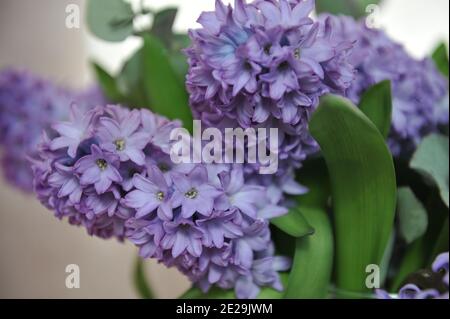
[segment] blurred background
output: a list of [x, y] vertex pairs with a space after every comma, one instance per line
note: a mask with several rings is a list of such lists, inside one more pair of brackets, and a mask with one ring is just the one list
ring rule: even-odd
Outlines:
[[[8, 186], [0, 178], [0, 298], [136, 298], [132, 280], [132, 273], [137, 251], [134, 247], [111, 240], [107, 241], [87, 236], [84, 229], [76, 228], [58, 220], [35, 199]], [[130, 38], [119, 44], [107, 43], [90, 36], [83, 23], [85, 0], [0, 0], [0, 69], [7, 66], [23, 67], [67, 87], [82, 88], [92, 82], [93, 78], [88, 61], [96, 61], [111, 73], [118, 72], [123, 62], [141, 45], [138, 38]], [[419, 59], [428, 55], [439, 41], [449, 42], [449, 0], [386, 0], [380, 8], [377, 24], [386, 30], [389, 35], [403, 44], [410, 53]], [[190, 286], [189, 282], [175, 270], [166, 268], [152, 261], [147, 261], [145, 265], [148, 279], [158, 298], [175, 298]], [[144, 2], [145, 6], [156, 9], [168, 6], [178, 6], [179, 12], [175, 25], [177, 32], [196, 27], [196, 19], [202, 11], [213, 9], [215, 0], [149, 0]], [[79, 5], [82, 23], [80, 29], [67, 29], [65, 25], [66, 7], [70, 4]], [[80, 289], [67, 289], [65, 285], [65, 269], [68, 264], [80, 265]], [[136, 21], [144, 25], [150, 21]], [[129, 1], [135, 6], [139, 1]]]

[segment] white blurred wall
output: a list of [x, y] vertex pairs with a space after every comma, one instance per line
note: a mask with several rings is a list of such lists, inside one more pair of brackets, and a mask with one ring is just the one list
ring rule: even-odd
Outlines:
[[[87, 236], [83, 230], [69, 225], [56, 219], [32, 197], [19, 193], [0, 180], [0, 298], [132, 298], [136, 296], [132, 287], [131, 272], [136, 251], [133, 247], [110, 241], [105, 241]], [[90, 79], [88, 57], [100, 61], [109, 71], [117, 71], [122, 63], [139, 45], [138, 39], [130, 39], [122, 44], [109, 44], [88, 36], [84, 25], [80, 30], [66, 29], [64, 24], [66, 4], [73, 3], [84, 6], [83, 0], [0, 0], [0, 68], [9, 65], [25, 67], [62, 84], [78, 87], [86, 85]], [[428, 54], [438, 41], [445, 40], [448, 44], [449, 32], [449, 0], [387, 0], [382, 8], [380, 23], [392, 37], [403, 43], [413, 55], [420, 58]], [[176, 297], [190, 285], [177, 271], [167, 269], [150, 260], [146, 265], [148, 275], [159, 297]], [[214, 0], [146, 0], [154, 9], [174, 4], [181, 9], [174, 28], [181, 31], [196, 26], [195, 21], [202, 10], [211, 10], [214, 6]], [[65, 265], [76, 263], [81, 267], [81, 288], [69, 290], [65, 286]]]

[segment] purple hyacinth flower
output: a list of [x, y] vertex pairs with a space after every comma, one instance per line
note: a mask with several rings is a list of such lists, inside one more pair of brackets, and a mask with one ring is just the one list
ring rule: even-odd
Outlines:
[[175, 172], [172, 174], [175, 187], [174, 202], [181, 206], [181, 215], [185, 218], [189, 218], [197, 212], [202, 215], [209, 217], [212, 213], [215, 199], [223, 193], [213, 186], [209, 184], [207, 171], [205, 167], [199, 165], [194, 168], [187, 176], [183, 174]]
[[141, 166], [137, 165], [133, 162], [132, 161], [128, 161], [126, 162], [122, 162], [119, 168], [119, 172], [123, 179], [122, 183], [121, 184], [123, 190], [127, 192], [128, 192], [134, 187], [133, 182], [133, 178], [135, 174], [140, 174], [144, 172], [145, 170], [146, 169]]
[[107, 213], [108, 217], [112, 217], [116, 212], [121, 198], [119, 190], [115, 187], [112, 187], [109, 191], [99, 195], [94, 190], [87, 196], [85, 204], [88, 209], [95, 215], [101, 215]]
[[60, 198], [64, 197], [69, 196], [69, 200], [74, 204], [79, 203], [82, 195], [82, 187], [81, 187], [78, 179], [75, 174], [73, 167], [68, 167], [63, 165], [59, 163], [55, 163], [55, 170], [49, 177], [49, 185], [59, 189], [57, 195]]
[[141, 175], [137, 174], [133, 177], [133, 185], [137, 188], [125, 196], [124, 203], [127, 206], [136, 209], [136, 218], [143, 218], [156, 210], [159, 217], [164, 220], [172, 220], [173, 216], [171, 194], [169, 187], [165, 178], [161, 171], [155, 167], [151, 167], [149, 170], [149, 175], [147, 179]]
[[[225, 244], [222, 249], [212, 248], [204, 248], [202, 254], [199, 259], [199, 272], [202, 274], [199, 279], [196, 280], [198, 287], [206, 294], [212, 284], [216, 284], [223, 287], [220, 283], [225, 276], [228, 267], [234, 267], [228, 264], [228, 261], [231, 254], [230, 244]], [[224, 287], [224, 289], [228, 289], [232, 287]]]
[[[352, 47], [351, 41], [334, 38], [333, 25], [328, 21], [315, 23], [311, 15], [314, 8], [314, 0], [303, 1], [276, 0], [266, 1], [248, 1], [236, 0], [234, 7], [225, 5], [218, 0], [214, 11], [203, 13], [199, 20], [201, 27], [188, 32], [193, 44], [186, 52], [190, 66], [186, 83], [194, 116], [202, 121], [203, 127], [216, 127], [220, 129], [241, 127], [277, 128], [279, 135], [279, 170], [272, 178], [274, 182], [288, 174], [290, 168], [297, 169], [308, 156], [317, 152], [320, 148], [309, 133], [308, 124], [311, 115], [317, 107], [321, 96], [328, 93], [345, 94], [354, 76], [354, 69], [348, 62], [348, 54]], [[245, 168], [245, 176], [257, 175], [258, 165], [246, 163]]]
[[308, 18], [310, 12], [314, 10], [315, 2], [314, 0], [298, 1], [296, 5], [292, 6], [287, 0], [280, 0], [279, 5], [269, 1], [261, 1], [258, 6], [262, 13], [266, 19], [266, 23], [265, 26], [269, 29], [276, 26], [281, 26], [285, 29], [290, 29], [298, 27], [306, 24], [310, 24], [312, 19]]
[[80, 180], [81, 185], [87, 186], [93, 184], [98, 194], [104, 194], [113, 182], [120, 183], [122, 178], [117, 169], [118, 165], [118, 157], [113, 154], [103, 152], [97, 145], [93, 144], [91, 147], [91, 154], [83, 157], [76, 162], [75, 167], [75, 171], [81, 175]]
[[443, 272], [444, 274], [444, 282], [448, 287], [449, 283], [449, 252], [447, 252], [439, 255], [435, 260], [432, 265], [432, 270], [437, 273]]
[[82, 108], [84, 112], [105, 100], [98, 90], [92, 89], [88, 91], [73, 91], [57, 86], [53, 83], [24, 70], [6, 69], [0, 71], [0, 140], [1, 156], [0, 160], [6, 180], [16, 187], [28, 193], [33, 191], [32, 173], [31, 165], [37, 157], [40, 137], [43, 132], [55, 136], [51, 126], [55, 123], [69, 119], [71, 103], [75, 103]]
[[269, 286], [279, 291], [284, 289], [279, 277], [278, 271], [285, 271], [289, 269], [291, 265], [290, 259], [285, 257], [265, 257], [254, 261], [251, 271], [251, 275], [242, 276], [237, 280], [235, 289], [237, 298], [242, 299], [252, 299], [256, 298], [260, 291], [262, 286]]
[[218, 213], [204, 219], [200, 219], [196, 221], [197, 226], [204, 231], [203, 240], [203, 244], [208, 247], [222, 248], [224, 244], [226, 238], [237, 238], [243, 235], [243, 232], [240, 226], [234, 222], [235, 216], [235, 211], [230, 211], [228, 212]]
[[128, 229], [127, 232], [127, 238], [140, 248], [139, 255], [143, 258], [150, 258], [152, 257], [161, 258], [162, 254], [159, 246], [164, 236], [165, 232], [163, 228], [163, 223], [159, 219], [155, 219], [150, 221], [142, 219], [131, 218], [127, 220], [126, 225]]
[[225, 192], [225, 194], [220, 197], [218, 205], [219, 208], [225, 210], [234, 207], [244, 214], [252, 218], [256, 218], [257, 214], [257, 204], [265, 195], [264, 188], [256, 185], [244, 185], [244, 176], [242, 166], [237, 166], [232, 169], [230, 173], [226, 172], [223, 172], [219, 174], [222, 186]]
[[146, 133], [138, 130], [141, 120], [139, 111], [132, 111], [129, 115], [119, 122], [108, 117], [102, 118], [100, 120], [100, 126], [98, 129], [98, 134], [101, 148], [107, 151], [118, 155], [121, 161], [126, 161], [130, 160], [139, 165], [145, 165], [145, 156], [143, 150], [150, 140], [150, 136]]
[[142, 131], [149, 135], [149, 143], [159, 148], [164, 152], [169, 153], [171, 145], [170, 136], [171, 131], [176, 128], [181, 127], [181, 122], [177, 121], [169, 121], [166, 119], [159, 116], [156, 116], [147, 110], [142, 108], [141, 113]]
[[[375, 290], [376, 297], [380, 299], [449, 299], [449, 284], [448, 280], [449, 272], [449, 253], [445, 252], [436, 257], [436, 258], [432, 265], [431, 270], [423, 270], [412, 275], [412, 280], [400, 288], [397, 298], [395, 295], [390, 295], [387, 291], [379, 289]], [[418, 275], [421, 279], [420, 287], [412, 281], [416, 281]]]
[[236, 61], [229, 65], [224, 72], [223, 77], [225, 81], [229, 84], [233, 85], [233, 91], [232, 93], [235, 97], [244, 87], [248, 93], [254, 93], [257, 89], [258, 84], [256, 79], [262, 69], [257, 63], [252, 62], [249, 58], [249, 53], [246, 47], [244, 46], [236, 50]]
[[261, 80], [267, 82], [269, 86], [269, 95], [271, 99], [278, 100], [287, 92], [299, 89], [299, 83], [298, 79], [299, 75], [309, 71], [309, 68], [305, 65], [296, 60], [291, 51], [287, 48], [283, 48], [279, 54], [274, 59], [269, 73], [264, 74], [260, 76]]
[[193, 256], [198, 257], [202, 254], [202, 233], [198, 227], [194, 225], [194, 223], [188, 220], [183, 219], [179, 219], [172, 222], [165, 222], [164, 225], [165, 235], [161, 243], [163, 248], [171, 250], [172, 257], [176, 258], [181, 255], [185, 251]]
[[261, 251], [267, 248], [268, 243], [267, 238], [271, 236], [267, 226], [267, 222], [260, 220], [256, 220], [249, 226], [244, 229], [244, 236], [241, 237], [234, 241], [234, 247], [233, 247], [235, 255], [234, 259], [234, 263], [241, 266], [245, 268], [250, 268], [253, 262], [255, 251]]
[[56, 150], [68, 147], [67, 154], [73, 158], [75, 158], [79, 144], [90, 136], [92, 127], [91, 126], [96, 117], [99, 113], [98, 108], [88, 112], [85, 112], [80, 108], [75, 105], [71, 105], [71, 122], [61, 122], [53, 125], [52, 128], [61, 135], [51, 142], [51, 149]]

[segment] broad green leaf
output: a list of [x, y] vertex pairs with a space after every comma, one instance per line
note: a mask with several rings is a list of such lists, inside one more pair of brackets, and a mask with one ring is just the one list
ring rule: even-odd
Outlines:
[[365, 270], [367, 265], [372, 264], [380, 265], [387, 244], [392, 231], [396, 204], [396, 184], [393, 160], [381, 134], [372, 122], [355, 106], [349, 101], [340, 97], [329, 95], [322, 98], [319, 107], [313, 115], [310, 124], [310, 130], [312, 135], [319, 143], [329, 171], [335, 224], [336, 240], [336, 276], [338, 288], [355, 292], [364, 292], [368, 290], [365, 285], [366, 274]]
[[408, 245], [425, 234], [428, 224], [428, 215], [423, 205], [416, 197], [410, 188], [406, 187], [398, 188], [397, 199], [397, 211], [399, 219], [399, 228], [400, 234]]
[[180, 119], [186, 128], [192, 132], [193, 121], [191, 112], [188, 102], [188, 96], [183, 84], [179, 82], [178, 77], [171, 64], [166, 50], [160, 41], [151, 35], [144, 36], [143, 55], [143, 67], [142, 71], [144, 75], [144, 83], [146, 91], [146, 95], [149, 99], [148, 103], [152, 106], [152, 110], [156, 113], [163, 115], [171, 119]]
[[145, 94], [145, 90], [144, 86], [143, 75], [141, 71], [143, 61], [142, 58], [142, 50], [138, 50], [124, 65], [121, 71], [116, 80], [117, 85], [123, 96], [125, 96], [127, 101], [128, 106], [133, 107], [151, 107], [151, 105], [147, 105], [147, 98]]
[[183, 50], [189, 47], [191, 42], [189, 36], [186, 34], [174, 34], [171, 41], [170, 46], [170, 59], [175, 70], [181, 82], [184, 85], [189, 66], [187, 60], [187, 56], [183, 52]]
[[390, 81], [383, 81], [368, 89], [362, 96], [359, 106], [361, 110], [375, 125], [377, 127], [384, 138], [387, 138], [390, 130], [391, 124], [392, 102], [392, 98], [391, 85]]
[[173, 36], [172, 28], [177, 14], [178, 8], [167, 8], [162, 10], [155, 13], [153, 17], [153, 23], [151, 33], [156, 37], [168, 47], [169, 47]]
[[395, 229], [394, 227], [391, 234], [381, 262], [380, 265], [380, 286], [384, 286], [389, 270], [390, 263], [393, 255], [395, 244], [396, 234]]
[[437, 238], [434, 244], [433, 250], [430, 256], [429, 265], [431, 265], [434, 260], [439, 254], [449, 250], [449, 218], [447, 215], [447, 217], [442, 225], [441, 229]]
[[449, 206], [449, 141], [448, 137], [435, 134], [433, 134], [423, 139], [423, 140], [416, 151], [410, 163], [410, 167], [423, 175], [434, 183], [438, 187], [442, 199], [448, 208]]
[[420, 238], [413, 243], [408, 247], [395, 277], [392, 283], [390, 291], [393, 292], [397, 292], [402, 285], [404, 280], [412, 273], [417, 271], [423, 267], [426, 259], [426, 243], [424, 238]]
[[428, 225], [426, 234], [407, 246], [405, 254], [402, 258], [391, 287], [393, 291], [398, 291], [402, 283], [408, 275], [424, 267], [430, 266], [435, 257], [441, 252], [448, 251], [449, 244], [448, 237], [449, 232], [448, 223], [448, 209], [445, 205], [436, 191], [432, 191], [429, 195], [423, 202], [427, 204], [428, 218]]
[[331, 224], [325, 211], [320, 208], [305, 207], [301, 208], [305, 217], [315, 230], [314, 234], [301, 238], [297, 238], [294, 258], [284, 298], [324, 298], [327, 296], [333, 262], [333, 234]]
[[270, 226], [271, 234], [271, 240], [273, 241], [275, 248], [275, 254], [284, 256], [293, 257], [294, 254], [296, 238], [289, 235], [275, 226], [273, 224], [271, 228]]
[[447, 49], [447, 47], [445, 43], [441, 43], [435, 50], [432, 55], [432, 57], [439, 71], [448, 78], [449, 76], [449, 59]]
[[328, 206], [330, 197], [330, 188], [328, 170], [325, 162], [323, 158], [316, 158], [314, 159], [309, 159], [303, 164], [301, 169], [297, 171], [297, 181], [308, 188], [308, 192], [303, 195], [297, 196], [296, 199], [300, 207], [305, 205], [315, 207], [325, 208]]
[[180, 51], [189, 47], [191, 43], [190, 37], [186, 34], [182, 33], [178, 33], [173, 35], [173, 38], [170, 46], [170, 50], [174, 52], [182, 52]]
[[179, 52], [173, 52], [172, 54], [171, 52], [169, 58], [178, 78], [178, 82], [179, 81], [184, 84], [186, 80], [186, 74], [187, 76], [189, 66], [187, 60], [186, 56], [183, 53]]
[[297, 208], [291, 208], [287, 214], [283, 216], [271, 219], [271, 223], [284, 232], [293, 237], [302, 237], [308, 235], [314, 234], [314, 229], [310, 225], [303, 216], [301, 211]]
[[144, 263], [142, 259], [138, 256], [136, 259], [134, 272], [133, 277], [136, 290], [139, 294], [141, 298], [146, 299], [151, 299], [155, 298], [148, 283], [145, 274]]
[[110, 101], [119, 103], [123, 101], [123, 97], [118, 87], [115, 79], [111, 76], [101, 67], [98, 64], [92, 63], [97, 80], [101, 88], [103, 93]]
[[130, 4], [122, 0], [88, 0], [87, 7], [87, 25], [92, 33], [101, 39], [113, 42], [119, 42], [124, 40], [133, 33], [133, 22], [134, 14]]
[[356, 18], [361, 18], [367, 14], [366, 9], [368, 5], [372, 4], [376, 4], [380, 3], [380, 0], [316, 0], [316, 9], [317, 13], [325, 13], [350, 15]]

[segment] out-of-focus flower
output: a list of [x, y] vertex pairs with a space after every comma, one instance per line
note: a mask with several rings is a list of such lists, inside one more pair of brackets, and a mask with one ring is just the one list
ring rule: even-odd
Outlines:
[[397, 297], [392, 297], [390, 294], [383, 290], [377, 290], [376, 294], [379, 299], [449, 299], [449, 253], [447, 252], [439, 255], [432, 264], [431, 270], [422, 270], [409, 276], [405, 281], [405, 285], [400, 290]]
[[[45, 206], [53, 210], [58, 218], [68, 218], [71, 223], [86, 227], [90, 234], [106, 238], [112, 237], [129, 240], [139, 247], [142, 258], [155, 258], [168, 266], [175, 266], [206, 292], [213, 285], [228, 289], [235, 289], [238, 298], [255, 298], [264, 285], [282, 290], [278, 272], [289, 269], [290, 260], [275, 256], [267, 219], [285, 214], [288, 210], [277, 205], [280, 201], [268, 195], [268, 188], [248, 183], [244, 177], [242, 165], [231, 165], [175, 164], [169, 160], [170, 134], [161, 135], [157, 132], [167, 132], [181, 125], [177, 122], [170, 122], [145, 110], [133, 111], [117, 106], [98, 107], [84, 112], [74, 105], [72, 121], [54, 124], [50, 135], [44, 134], [38, 149], [39, 160], [34, 160], [35, 187], [38, 197]], [[134, 156], [121, 157], [120, 152], [128, 147], [144, 154], [143, 161], [135, 161]], [[122, 150], [110, 146], [118, 140], [125, 140]], [[138, 137], [139, 143], [128, 144], [130, 138]]]
[[363, 92], [371, 86], [384, 80], [390, 80], [392, 84], [393, 100], [392, 126], [388, 142], [391, 150], [395, 156], [409, 157], [425, 135], [438, 131], [440, 125], [448, 125], [449, 113], [448, 81], [439, 72], [431, 59], [427, 58], [419, 61], [410, 56], [402, 46], [391, 39], [381, 30], [368, 28], [363, 20], [357, 21], [350, 17], [325, 15], [320, 18], [332, 22], [335, 41], [349, 41], [354, 43], [354, 47], [349, 56], [349, 62], [357, 68], [356, 78], [346, 94], [353, 102], [358, 103]]
[[[203, 27], [189, 31], [193, 45], [186, 51], [190, 66], [187, 78], [187, 86], [194, 115], [206, 126], [222, 128], [249, 127], [278, 128], [280, 146], [279, 150], [280, 168], [277, 177], [289, 176], [292, 167], [297, 168], [306, 157], [318, 150], [318, 146], [308, 132], [308, 120], [318, 104], [319, 97], [328, 92], [344, 94], [354, 78], [354, 69], [346, 59], [352, 46], [351, 42], [345, 41], [337, 42], [333, 35], [333, 28], [329, 21], [315, 22], [309, 16], [314, 8], [314, 0], [285, 0], [255, 1], [247, 4], [244, 0], [236, 0], [234, 7], [224, 5], [221, 1], [217, 0], [215, 11], [202, 13], [198, 21]], [[246, 168], [246, 175], [252, 175], [255, 171], [255, 165], [249, 163]]]
[[96, 86], [81, 92], [72, 91], [58, 87], [47, 81], [28, 72], [11, 69], [6, 69], [0, 72], [0, 149], [3, 172], [8, 182], [26, 192], [31, 192], [33, 176], [28, 157], [35, 157], [39, 138], [43, 129], [48, 131], [53, 122], [69, 119], [70, 105], [74, 102], [78, 103], [80, 109], [86, 110], [96, 105], [105, 103], [105, 99]]

